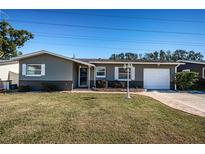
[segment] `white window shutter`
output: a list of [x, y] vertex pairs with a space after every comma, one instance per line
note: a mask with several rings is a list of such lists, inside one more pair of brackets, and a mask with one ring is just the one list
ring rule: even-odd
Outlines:
[[26, 74], [26, 64], [22, 64], [22, 76], [25, 76]]
[[131, 80], [135, 80], [135, 67], [131, 67]]
[[115, 75], [114, 73], [115, 80], [118, 80], [118, 70], [119, 72], [118, 67], [115, 67]]
[[44, 76], [45, 74], [45, 64], [41, 64], [41, 75]]

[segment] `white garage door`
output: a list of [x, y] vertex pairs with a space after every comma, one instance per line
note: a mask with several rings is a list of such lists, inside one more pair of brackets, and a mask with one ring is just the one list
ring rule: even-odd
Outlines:
[[148, 69], [144, 69], [144, 88], [147, 89], [170, 89], [170, 69], [158, 69], [146, 68]]

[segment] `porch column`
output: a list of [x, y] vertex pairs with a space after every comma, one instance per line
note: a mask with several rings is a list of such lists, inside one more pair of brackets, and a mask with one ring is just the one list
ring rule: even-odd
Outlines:
[[94, 86], [96, 89], [96, 67], [94, 67], [93, 74], [93, 78]]
[[88, 66], [88, 89], [90, 89], [90, 66]]

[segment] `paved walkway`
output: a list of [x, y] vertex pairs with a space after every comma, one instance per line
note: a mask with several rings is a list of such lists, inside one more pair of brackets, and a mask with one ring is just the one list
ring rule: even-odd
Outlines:
[[196, 115], [205, 117], [205, 94], [189, 93], [188, 92], [186, 93], [173, 92], [169, 91], [165, 92], [154, 91], [152, 92], [143, 92], [138, 94], [140, 94], [148, 96], [153, 98], [173, 108]]

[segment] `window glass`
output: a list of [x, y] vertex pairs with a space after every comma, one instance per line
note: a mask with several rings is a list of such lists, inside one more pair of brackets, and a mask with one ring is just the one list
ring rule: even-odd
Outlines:
[[38, 64], [34, 65], [29, 65], [28, 63], [27, 68], [27, 75], [41, 75], [41, 65], [36, 65]]
[[[118, 73], [118, 79], [125, 80], [127, 80], [127, 69], [123, 68], [119, 68]], [[129, 79], [131, 79], [131, 69], [129, 69]]]
[[184, 69], [183, 72], [190, 72], [190, 69]]
[[96, 77], [105, 77], [106, 75], [106, 71], [105, 67], [97, 67], [96, 70]]

